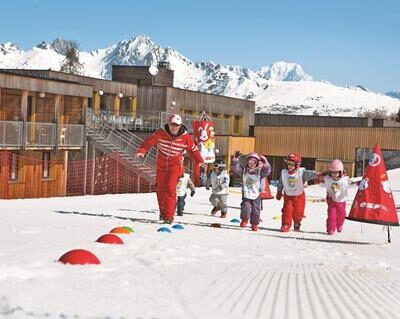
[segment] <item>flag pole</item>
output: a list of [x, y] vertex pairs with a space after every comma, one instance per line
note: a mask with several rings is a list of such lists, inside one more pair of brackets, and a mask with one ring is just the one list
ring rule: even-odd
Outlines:
[[388, 243], [391, 243], [390, 226], [387, 226], [388, 238]]

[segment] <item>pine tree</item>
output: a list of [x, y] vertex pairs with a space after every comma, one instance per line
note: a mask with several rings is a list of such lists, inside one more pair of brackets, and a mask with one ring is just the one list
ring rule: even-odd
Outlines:
[[79, 62], [79, 54], [78, 43], [75, 41], [67, 41], [67, 43], [65, 53], [65, 59], [64, 59], [60, 69], [61, 72], [65, 72], [75, 74], [81, 74], [81, 69], [83, 68], [83, 64]]

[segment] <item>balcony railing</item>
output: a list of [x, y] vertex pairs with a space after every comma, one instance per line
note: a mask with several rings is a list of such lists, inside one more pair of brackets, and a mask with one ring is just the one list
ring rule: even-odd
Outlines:
[[[214, 131], [219, 135], [227, 135], [231, 133], [229, 130], [229, 120], [227, 119], [213, 118], [212, 119], [214, 123]], [[193, 133], [192, 122], [196, 120], [199, 117], [194, 115], [183, 114], [181, 116], [183, 124], [187, 127], [188, 131], [188, 132]], [[166, 123], [168, 117], [170, 113], [165, 112], [161, 112], [161, 123]]]
[[[91, 121], [106, 123], [114, 128], [132, 130], [153, 131], [163, 126], [167, 121], [168, 115], [171, 113], [165, 112], [153, 111], [139, 112], [135, 117], [130, 113], [120, 113], [119, 115], [115, 115], [112, 111], [106, 111], [102, 110], [99, 114], [95, 115], [90, 111], [88, 115], [89, 126]], [[224, 135], [231, 134], [229, 126], [229, 119], [213, 118], [215, 132], [219, 135]], [[193, 133], [192, 122], [198, 118], [198, 116], [185, 114], [181, 114], [182, 120], [190, 133]]]
[[47, 123], [27, 122], [26, 125], [25, 144], [27, 148], [54, 148], [56, 144], [56, 124], [51, 123]]
[[83, 147], [85, 139], [85, 127], [84, 125], [72, 124], [64, 124], [60, 127], [59, 132], [58, 146], [61, 147]]
[[7, 148], [21, 148], [22, 146], [22, 138], [23, 126], [23, 122], [13, 121], [0, 121], [0, 148], [4, 149]]
[[[23, 149], [23, 141], [25, 141], [25, 148], [55, 148], [57, 140], [57, 125], [53, 123], [27, 122], [25, 128], [25, 136], [24, 133], [24, 123], [19, 121], [0, 121], [0, 149], [12, 148]], [[76, 124], [65, 124], [58, 127], [58, 146], [65, 148], [71, 147], [75, 148], [84, 146], [85, 136], [85, 126]]]

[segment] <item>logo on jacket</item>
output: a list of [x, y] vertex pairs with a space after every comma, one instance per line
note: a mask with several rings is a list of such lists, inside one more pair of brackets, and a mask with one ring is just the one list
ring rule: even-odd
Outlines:
[[291, 176], [288, 178], [288, 184], [289, 188], [294, 188], [296, 183], [296, 178]]
[[338, 183], [332, 183], [331, 185], [331, 189], [335, 194], [339, 192], [340, 188], [340, 184]]

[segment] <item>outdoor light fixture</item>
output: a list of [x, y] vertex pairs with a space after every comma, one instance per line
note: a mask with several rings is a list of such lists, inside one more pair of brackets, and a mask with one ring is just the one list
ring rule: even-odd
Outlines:
[[152, 76], [156, 76], [157, 75], [159, 71], [157, 67], [155, 65], [151, 65], [148, 70], [149, 72]]
[[101, 97], [104, 93], [102, 90], [99, 90], [98, 93]]
[[172, 100], [174, 101], [171, 101], [170, 110], [172, 113], [174, 110], [175, 105], [176, 107], [176, 101]]
[[44, 98], [45, 97], [45, 93], [44, 92], [40, 92], [39, 95], [40, 98]]
[[123, 98], [123, 94], [121, 93], [119, 93], [118, 96], [121, 100]]

